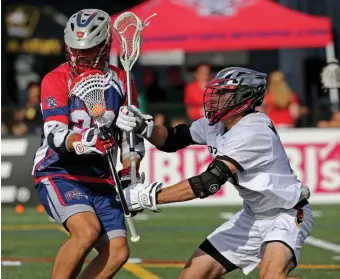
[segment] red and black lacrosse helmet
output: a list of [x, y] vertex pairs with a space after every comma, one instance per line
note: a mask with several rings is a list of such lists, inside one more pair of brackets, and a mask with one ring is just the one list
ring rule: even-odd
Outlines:
[[221, 71], [206, 85], [206, 89], [204, 95], [204, 105], [205, 115], [208, 119], [211, 126], [234, 115], [252, 110], [257, 106], [261, 105], [266, 92], [266, 74], [249, 69], [238, 67], [229, 67], [231, 68], [226, 68]]

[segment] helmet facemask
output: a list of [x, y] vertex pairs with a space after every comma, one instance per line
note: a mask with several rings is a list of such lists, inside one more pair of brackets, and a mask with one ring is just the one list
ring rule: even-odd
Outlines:
[[91, 69], [99, 70], [103, 71], [103, 70], [108, 59], [111, 45], [111, 38], [109, 41], [105, 41], [98, 45], [88, 49], [77, 49], [66, 46], [66, 56], [72, 72], [72, 75], [75, 76], [80, 74], [88, 70], [93, 70]]
[[206, 87], [204, 95], [204, 105], [205, 115], [209, 120], [209, 125], [214, 125], [218, 122], [229, 118], [240, 113], [245, 112], [251, 109], [255, 109], [255, 104], [262, 102], [264, 94], [259, 98], [256, 90], [266, 91], [262, 88], [255, 88], [248, 85], [242, 84], [243, 78], [237, 79], [226, 79], [212, 80]]

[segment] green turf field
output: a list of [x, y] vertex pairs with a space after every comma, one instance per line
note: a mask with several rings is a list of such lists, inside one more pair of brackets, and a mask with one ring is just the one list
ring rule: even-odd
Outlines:
[[[141, 236], [141, 241], [136, 244], [131, 244], [131, 258], [141, 259], [142, 263], [128, 263], [116, 277], [122, 279], [155, 279], [159, 278], [168, 279], [176, 278], [183, 263], [206, 236], [211, 231], [224, 221], [220, 217], [220, 212], [237, 212], [238, 207], [186, 207], [182, 208], [165, 208], [161, 214], [148, 213], [143, 215], [149, 219], [135, 221]], [[13, 209], [2, 209], [2, 279], [9, 279], [48, 279], [54, 256], [59, 246], [68, 236], [49, 220], [46, 214], [38, 214], [34, 209], [26, 209], [22, 215], [15, 214]], [[340, 279], [340, 253], [306, 244], [303, 249], [299, 268], [291, 274], [303, 279]], [[319, 217], [315, 217], [312, 237], [340, 245], [340, 205], [330, 205], [328, 206], [314, 206], [313, 209]], [[238, 272], [231, 273], [224, 278], [257, 278], [257, 270], [247, 277]], [[3, 264], [17, 264], [20, 266], [8, 266]], [[331, 246], [339, 250], [339, 246]]]

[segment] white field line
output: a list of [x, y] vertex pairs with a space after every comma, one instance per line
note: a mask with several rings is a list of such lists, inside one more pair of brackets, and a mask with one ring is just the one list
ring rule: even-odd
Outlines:
[[232, 218], [235, 214], [236, 213], [230, 212], [221, 212], [219, 215], [220, 218], [224, 220], [228, 220]]
[[325, 250], [331, 251], [336, 253], [340, 253], [340, 245], [333, 243], [320, 239], [310, 236], [306, 239], [306, 241], [305, 242], [315, 247], [321, 248]]
[[135, 220], [141, 221], [145, 221], [150, 219], [150, 215], [144, 213], [140, 213], [133, 217]]
[[1, 263], [2, 266], [20, 266], [22, 265], [21, 261], [14, 261], [2, 260]]
[[317, 210], [312, 210], [312, 213], [313, 217], [322, 217], [323, 215], [323, 211]]

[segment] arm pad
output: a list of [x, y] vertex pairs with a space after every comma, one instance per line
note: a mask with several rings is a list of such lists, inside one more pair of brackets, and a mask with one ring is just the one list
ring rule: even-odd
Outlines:
[[168, 135], [164, 144], [162, 147], [156, 147], [160, 150], [166, 152], [175, 152], [188, 146], [195, 143], [192, 139], [190, 132], [190, 126], [184, 124], [180, 124], [174, 127], [166, 127], [168, 132]]
[[189, 179], [189, 183], [196, 197], [198, 197], [202, 199], [211, 195], [215, 194], [221, 187], [225, 183], [226, 183], [229, 177], [232, 176], [232, 173], [228, 167], [224, 162], [215, 159], [212, 163], [210, 163], [206, 171], [199, 175], [193, 177]]
[[55, 152], [64, 154], [69, 152], [69, 151], [66, 146], [67, 138], [74, 133], [73, 131], [69, 130], [67, 125], [63, 123], [53, 122], [48, 122], [44, 124], [44, 133], [47, 139], [48, 144]]

